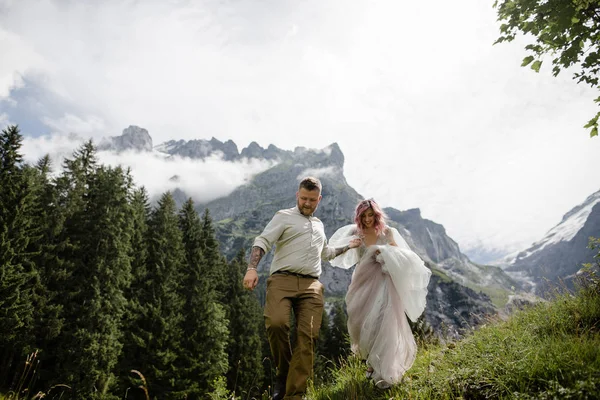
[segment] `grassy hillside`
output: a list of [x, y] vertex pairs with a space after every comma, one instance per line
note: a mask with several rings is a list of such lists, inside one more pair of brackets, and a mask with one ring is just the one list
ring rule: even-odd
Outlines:
[[[343, 361], [341, 368], [333, 368], [327, 381], [317, 378], [319, 383], [310, 387], [306, 400], [466, 399], [597, 399], [600, 392], [600, 278], [593, 276], [575, 295], [568, 292], [558, 293], [552, 301], [538, 303], [516, 312], [507, 321], [491, 320], [459, 341], [444, 343], [419, 343], [419, 351], [415, 364], [407, 373], [402, 382], [387, 390], [377, 389], [365, 376], [365, 364], [355, 356]], [[211, 400], [241, 400], [226, 389], [222, 380], [215, 383], [214, 391], [210, 395]], [[17, 397], [13, 394], [0, 394], [0, 400], [41, 398], [31, 394]], [[53, 396], [49, 394], [46, 398], [62, 398], [62, 393]], [[266, 391], [260, 398], [264, 400], [270, 399]]]
[[341, 368], [332, 371], [332, 381], [311, 388], [308, 400], [393, 399], [594, 399], [600, 392], [600, 281], [595, 277], [574, 295], [567, 293], [558, 293], [552, 301], [540, 303], [515, 313], [506, 321], [490, 321], [461, 341], [444, 344], [421, 344], [415, 365], [409, 370], [401, 383], [387, 390], [379, 390], [365, 378], [365, 367], [359, 359], [351, 358], [344, 362]]

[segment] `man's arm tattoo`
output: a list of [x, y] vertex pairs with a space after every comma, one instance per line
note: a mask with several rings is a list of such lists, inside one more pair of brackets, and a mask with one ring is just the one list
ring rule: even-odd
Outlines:
[[253, 246], [251, 252], [250, 259], [248, 264], [248, 268], [257, 268], [258, 265], [263, 256], [264, 256], [265, 252], [262, 248], [257, 246]]
[[335, 251], [335, 257], [336, 257], [345, 252], [349, 249], [349, 247], [348, 245], [340, 248], [336, 248]]

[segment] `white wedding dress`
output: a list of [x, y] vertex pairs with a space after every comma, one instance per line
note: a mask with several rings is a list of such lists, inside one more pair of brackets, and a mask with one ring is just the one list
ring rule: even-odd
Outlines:
[[[364, 243], [359, 247], [348, 251], [331, 261], [331, 265], [342, 268], [349, 268], [356, 265], [346, 297], [348, 317], [348, 328], [353, 352], [361, 356], [373, 369], [372, 378], [378, 386], [384, 388], [399, 382], [404, 374], [412, 365], [416, 357], [417, 347], [406, 316], [415, 322], [425, 310], [427, 289], [431, 273], [419, 256], [411, 250], [406, 242], [395, 228], [387, 227], [375, 244], [367, 247]], [[329, 241], [331, 247], [341, 247], [346, 245], [353, 239], [358, 238], [355, 225], [348, 225], [336, 231]], [[388, 245], [393, 240], [398, 246]]]

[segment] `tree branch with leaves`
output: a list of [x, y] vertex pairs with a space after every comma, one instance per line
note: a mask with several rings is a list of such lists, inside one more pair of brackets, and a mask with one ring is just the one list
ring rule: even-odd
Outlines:
[[[497, 9], [498, 20], [503, 22], [500, 28], [501, 35], [494, 44], [513, 41], [518, 34], [531, 35], [535, 38], [535, 42], [524, 47], [531, 53], [522, 61], [522, 66], [530, 66], [534, 71], [539, 72], [545, 55], [549, 55], [552, 59], [552, 72], [555, 77], [564, 69], [574, 68], [573, 77], [578, 83], [582, 82], [598, 89], [600, 68], [600, 0], [496, 0], [493, 7]], [[598, 136], [598, 123], [600, 111], [583, 126], [590, 131], [590, 137]], [[593, 100], [600, 106], [600, 96]]]

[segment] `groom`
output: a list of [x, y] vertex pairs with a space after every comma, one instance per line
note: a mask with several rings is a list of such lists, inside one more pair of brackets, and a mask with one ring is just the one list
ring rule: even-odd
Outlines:
[[[296, 197], [297, 203], [295, 207], [278, 211], [259, 236], [255, 239], [243, 283], [245, 288], [253, 290], [258, 283], [257, 267], [262, 257], [276, 244], [274, 257], [270, 267], [270, 276], [267, 280], [266, 302], [264, 312], [266, 328], [274, 363], [277, 368], [277, 376], [273, 391], [273, 400], [301, 400], [307, 386], [307, 380], [313, 368], [315, 342], [319, 334], [324, 304], [324, 286], [318, 279], [321, 273], [321, 259], [329, 260], [360, 244], [360, 240], [355, 240], [345, 247], [334, 249], [327, 245], [323, 224], [318, 218], [313, 216], [321, 199], [322, 186], [319, 178], [307, 177], [300, 181]], [[296, 319], [297, 333], [297, 343], [292, 353], [290, 345], [290, 317], [292, 308]]]

